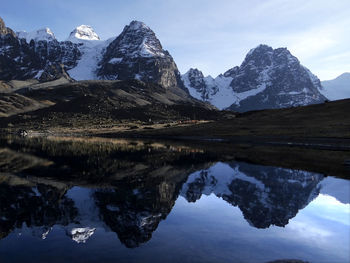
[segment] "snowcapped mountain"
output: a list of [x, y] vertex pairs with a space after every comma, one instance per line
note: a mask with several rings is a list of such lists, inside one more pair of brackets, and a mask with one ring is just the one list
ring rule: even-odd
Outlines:
[[[184, 86], [180, 74], [174, 61], [170, 54], [164, 49], [153, 31], [143, 23], [138, 21], [133, 21], [125, 27], [122, 33], [117, 37], [102, 41], [91, 26], [83, 25], [79, 26], [72, 31], [66, 41], [58, 42], [51, 30], [46, 28], [29, 33], [25, 32], [11, 33], [1, 19], [0, 28], [0, 68], [5, 68], [0, 73], [0, 79], [5, 80], [17, 79], [21, 80], [35, 78], [44, 81], [49, 80], [41, 76], [50, 76], [50, 81], [54, 75], [45, 73], [46, 69], [54, 67], [59, 70], [62, 64], [65, 71], [75, 80], [103, 79], [116, 80], [138, 79], [147, 82], [156, 83], [181, 95], [188, 96], [187, 90]], [[57, 78], [65, 74], [60, 74]]]
[[106, 79], [119, 79], [123, 80], [130, 79], [138, 79], [147, 82], [151, 82], [159, 84], [167, 89], [176, 87], [184, 89], [180, 74], [174, 61], [170, 54], [162, 48], [161, 44], [152, 30], [142, 22], [137, 21], [133, 21], [127, 25], [119, 36], [108, 45], [100, 63], [100, 67], [97, 74], [99, 78]]
[[321, 93], [326, 97], [331, 100], [336, 100], [350, 98], [350, 73], [344, 73], [332, 80], [323, 81], [321, 82], [322, 86]]
[[[12, 30], [6, 28], [2, 20], [0, 22], [0, 79], [5, 80], [11, 80], [15, 79], [22, 80], [35, 78], [44, 81], [62, 77], [61, 64], [64, 64], [64, 70], [70, 69], [76, 66], [77, 60], [81, 57], [81, 53], [78, 47], [78, 45], [71, 42], [58, 42], [50, 29], [46, 28], [29, 33], [21, 32], [14, 34]], [[53, 72], [58, 72], [58, 75], [52, 76]], [[45, 78], [49, 75], [49, 79]]]
[[91, 26], [85, 25], [81, 25], [77, 27], [70, 33], [70, 35], [67, 40], [68, 41], [70, 41], [74, 43], [79, 43], [85, 40], [100, 40], [100, 38]]
[[202, 73], [197, 70], [190, 69], [187, 73], [182, 76], [185, 85], [195, 97], [211, 103], [221, 109], [228, 108], [233, 110], [242, 111], [263, 109], [270, 108], [280, 108], [304, 105], [323, 102], [325, 98], [320, 92], [321, 86], [320, 82], [316, 76], [312, 74], [309, 70], [301, 65], [297, 58], [292, 55], [286, 48], [280, 48], [274, 49], [266, 45], [259, 45], [248, 53], [240, 67], [235, 67], [220, 75], [214, 79], [210, 76], [204, 78]]
[[191, 69], [181, 76], [172, 56], [162, 47], [161, 43], [152, 30], [142, 22], [134, 21], [127, 25], [119, 36], [103, 41], [99, 37], [91, 26], [83, 25], [79, 26], [72, 31], [66, 41], [58, 42], [51, 30], [46, 28], [31, 32], [18, 32], [16, 36], [0, 19], [0, 79], [5, 80], [34, 78], [45, 81], [68, 75], [75, 80], [89, 80], [94, 79], [121, 80], [138, 79], [145, 82], [155, 83], [182, 96], [188, 96], [188, 92], [196, 99], [208, 102], [220, 109], [229, 109], [237, 111], [242, 111], [299, 106], [323, 102], [329, 89], [322, 88], [319, 79], [306, 68], [285, 48], [274, 49], [266, 45], [260, 45], [249, 52], [240, 66], [234, 67], [214, 78], [210, 76], [205, 77], [198, 69]]
[[35, 42], [40, 41], [51, 41], [56, 40], [56, 39], [52, 31], [48, 28], [44, 28], [31, 32], [22, 31], [16, 32], [17, 37], [21, 39], [26, 39], [26, 42], [29, 44], [31, 40], [34, 40]]
[[234, 95], [230, 86], [231, 80], [232, 82], [232, 77], [223, 75], [218, 75], [215, 79], [210, 76], [204, 77], [202, 72], [197, 69], [191, 69], [181, 77], [184, 83], [185, 87], [187, 87], [189, 91], [190, 95], [197, 99], [208, 102], [220, 109], [224, 109], [228, 107], [232, 104], [235, 99]]
[[71, 77], [76, 80], [91, 80], [98, 79], [97, 72], [98, 64], [101, 60], [106, 48], [114, 38], [104, 41], [100, 40], [100, 38], [91, 26], [81, 25], [76, 28], [71, 32], [69, 37], [67, 38], [67, 42], [75, 43], [78, 44], [79, 50], [82, 54], [80, 58], [77, 62], [75, 67], [67, 71]]

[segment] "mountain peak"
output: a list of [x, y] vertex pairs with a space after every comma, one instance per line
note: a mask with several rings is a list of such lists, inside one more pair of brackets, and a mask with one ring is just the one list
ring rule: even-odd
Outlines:
[[153, 31], [147, 26], [142, 22], [133, 20], [129, 25], [126, 25], [122, 33], [114, 40], [115, 44], [115, 48], [114, 53], [124, 57], [163, 57], [167, 55], [165, 51], [164, 51], [160, 42]]
[[326, 97], [331, 100], [337, 100], [341, 99], [348, 98], [350, 97], [350, 74], [349, 72], [345, 72], [337, 77], [335, 79], [322, 81], [322, 87], [321, 91], [325, 97]]
[[335, 78], [338, 80], [350, 80], [350, 72], [346, 72], [344, 73], [343, 73], [337, 77]]
[[91, 26], [87, 25], [81, 25], [77, 27], [70, 33], [70, 35], [67, 40], [72, 42], [76, 42], [87, 41], [85, 40], [91, 41], [100, 40], [100, 38]]
[[166, 89], [172, 90], [180, 96], [188, 97], [187, 91], [183, 85], [180, 74], [174, 61], [168, 51], [164, 50], [159, 40], [151, 29], [141, 21], [132, 21], [130, 24], [125, 26], [121, 34], [110, 43], [106, 49], [102, 59], [99, 64], [99, 69], [96, 75], [103, 79], [117, 79], [121, 80], [130, 79], [137, 79], [146, 82], [152, 82], [160, 85]]
[[195, 68], [190, 68], [185, 74], [197, 75], [201, 75], [203, 78], [203, 74], [199, 69]]
[[230, 69], [223, 74], [212, 80], [202, 77], [194, 68], [183, 75], [184, 84], [188, 89], [191, 95], [199, 99], [210, 102], [214, 105], [221, 109], [227, 108], [238, 111], [256, 110], [270, 108], [280, 108], [312, 104], [321, 102], [325, 99], [320, 92], [321, 85], [319, 79], [306, 68], [301, 65], [298, 59], [291, 54], [287, 48], [279, 48], [275, 49], [266, 45], [260, 45], [249, 51], [240, 67], [234, 67]]
[[5, 23], [1, 17], [0, 18], [0, 35], [5, 35], [9, 34], [13, 36], [15, 36], [15, 34], [12, 29], [9, 28], [5, 26]]
[[261, 53], [272, 52], [273, 50], [273, 48], [265, 44], [261, 44], [256, 47], [252, 49], [247, 53], [246, 57], [248, 57], [252, 55], [253, 54], [257, 53]]
[[257, 68], [261, 68], [273, 66], [273, 64], [288, 65], [295, 65], [299, 66], [300, 63], [298, 59], [290, 53], [290, 51], [285, 47], [273, 49], [273, 48], [265, 44], [261, 44], [255, 48], [251, 49], [246, 56], [241, 66], [245, 68], [247, 67], [252, 69]]
[[140, 21], [134, 20], [127, 26], [129, 30], [135, 30], [144, 29], [151, 30], [146, 24]]
[[56, 40], [56, 39], [53, 32], [47, 27], [30, 32], [22, 31], [16, 32], [18, 38], [22, 38], [26, 39], [27, 44], [28, 43], [32, 40], [37, 41], [51, 41]]

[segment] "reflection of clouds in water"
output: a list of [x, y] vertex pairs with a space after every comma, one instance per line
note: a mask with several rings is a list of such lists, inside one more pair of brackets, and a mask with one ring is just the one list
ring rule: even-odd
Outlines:
[[[350, 226], [350, 204], [344, 204], [338, 201], [335, 197], [327, 195], [321, 194], [320, 194], [317, 199], [316, 199], [312, 202], [309, 205], [309, 209], [314, 211], [314, 212], [318, 217], [322, 217], [324, 219], [335, 221], [341, 223], [345, 225]], [[319, 211], [325, 211], [321, 214], [316, 212]]]
[[320, 241], [325, 241], [324, 239], [332, 235], [332, 233], [331, 232], [324, 229], [323, 230], [323, 226], [319, 226], [313, 222], [308, 222], [304, 219], [303, 221], [295, 221], [290, 223], [289, 228], [291, 230], [294, 232], [294, 235], [290, 235], [291, 239], [303, 237], [304, 238], [312, 239]]
[[284, 239], [291, 240], [298, 242], [304, 242], [307, 246], [320, 248], [326, 250], [328, 254], [332, 254], [335, 256], [341, 255], [349, 249], [350, 239], [348, 234], [350, 230], [349, 225], [350, 205], [343, 204], [333, 197], [321, 194], [314, 200], [294, 218], [290, 222], [286, 227], [286, 231], [280, 233]]

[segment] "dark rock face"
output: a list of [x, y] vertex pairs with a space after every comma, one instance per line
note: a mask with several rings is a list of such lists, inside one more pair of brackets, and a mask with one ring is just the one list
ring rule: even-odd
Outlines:
[[156, 38], [155, 34], [151, 29], [141, 22], [133, 21], [130, 25], [126, 26], [121, 34], [108, 46], [100, 64], [100, 68], [98, 71], [98, 76], [103, 79], [107, 79], [112, 80], [117, 79], [121, 80], [132, 79], [138, 79], [147, 82], [151, 82], [159, 84], [167, 89], [175, 89], [179, 88], [185, 90], [181, 78], [180, 74], [174, 61], [170, 54], [162, 48], [160, 41]]
[[39, 79], [41, 82], [45, 82], [55, 80], [55, 79], [64, 77], [65, 78], [71, 80], [70, 76], [67, 73], [63, 64], [53, 63], [55, 64], [50, 64], [46, 65], [46, 66]]
[[[17, 79], [21, 80], [33, 78], [44, 80], [50, 80], [61, 77], [61, 72], [57, 75], [47, 74], [40, 76], [55, 64], [57, 69], [60, 64], [64, 65], [64, 70], [68, 71], [76, 67], [80, 59], [88, 64], [84, 65], [83, 71], [90, 66], [94, 73], [96, 79], [117, 80], [125, 80], [136, 79], [161, 85], [164, 89], [174, 91], [179, 95], [188, 96], [187, 90], [184, 86], [180, 74], [174, 61], [169, 52], [164, 50], [160, 42], [151, 29], [141, 22], [135, 21], [131, 22], [115, 40], [110, 43], [106, 41], [100, 44], [106, 43], [106, 48], [99, 49], [98, 45], [94, 47], [89, 40], [99, 40], [98, 36], [93, 32], [91, 27], [81, 26], [70, 34], [70, 41], [60, 42], [56, 40], [52, 32], [48, 28], [35, 31], [33, 40], [33, 33], [20, 32], [16, 35], [13, 31], [5, 27], [4, 21], [0, 20], [0, 79], [5, 80]], [[98, 65], [97, 70], [92, 64]], [[90, 32], [92, 36], [84, 34]]]
[[211, 96], [217, 92], [217, 87], [212, 85], [212, 88], [208, 82], [212, 80], [210, 77], [205, 78], [203, 74], [200, 70], [191, 68], [183, 77], [184, 82], [188, 85], [189, 85], [194, 89], [195, 89], [198, 94], [200, 94], [200, 99], [204, 101], [208, 101], [209, 100]]
[[242, 111], [263, 109], [270, 108], [281, 108], [295, 106], [314, 104], [323, 102], [326, 98], [319, 92], [321, 85], [319, 79], [315, 76], [306, 68], [302, 66], [296, 57], [292, 56], [290, 52], [285, 48], [272, 49], [271, 47], [265, 45], [261, 45], [249, 52], [241, 66], [233, 71], [230, 75], [233, 79], [230, 85], [235, 93], [239, 93], [261, 89], [259, 93], [241, 100], [238, 104], [233, 104], [230, 109]]
[[239, 67], [237, 66], [234, 67], [226, 71], [223, 75], [225, 77], [232, 77], [236, 75], [237, 75], [238, 71], [239, 71]]
[[[137, 247], [151, 239], [153, 233], [157, 228], [160, 221], [165, 219], [172, 209], [178, 196], [180, 182], [169, 182], [165, 180], [158, 182], [154, 182], [150, 184], [146, 181], [141, 182], [147, 187], [141, 187], [131, 182], [126, 183], [122, 191], [99, 191], [95, 192], [94, 197], [101, 213], [101, 217], [104, 221], [111, 229], [112, 231], [117, 233], [120, 240], [127, 247], [132, 248]], [[179, 175], [180, 180], [183, 180], [185, 176]]]
[[49, 63], [55, 63], [64, 64], [67, 70], [73, 68], [76, 64], [81, 55], [78, 45], [68, 41], [64, 42], [58, 42], [57, 40], [49, 41], [35, 41], [31, 40], [30, 44], [33, 48], [35, 53], [39, 59], [38, 64], [43, 68]]
[[261, 45], [249, 52], [240, 67], [234, 67], [214, 79], [209, 76], [205, 78], [199, 70], [191, 70], [182, 76], [186, 87], [189, 89], [191, 95], [201, 100], [210, 102], [215, 106], [221, 109], [227, 108], [236, 111], [245, 112], [243, 111], [277, 108], [282, 108], [321, 103], [326, 99], [320, 92], [321, 86], [320, 80], [306, 68], [301, 65], [297, 58], [292, 55], [286, 48], [282, 48], [274, 49], [266, 45]]
[[[53, 38], [51, 41], [42, 40], [36, 41], [32, 40], [28, 43], [23, 39], [18, 38], [10, 29], [6, 28], [2, 20], [0, 20], [0, 79], [5, 80], [9, 80], [16, 79], [21, 80], [33, 78], [37, 78], [40, 79], [41, 75], [46, 69], [48, 67], [53, 64], [64, 64], [66, 70], [67, 70], [75, 66], [81, 55], [77, 44], [74, 44], [70, 42], [59, 42]], [[55, 79], [61, 76], [51, 76]]]

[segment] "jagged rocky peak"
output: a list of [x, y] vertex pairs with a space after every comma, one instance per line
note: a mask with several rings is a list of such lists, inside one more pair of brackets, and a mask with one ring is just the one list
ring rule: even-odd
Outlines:
[[[122, 32], [124, 43], [127, 46], [122, 46], [122, 48], [127, 48], [124, 50], [131, 52], [131, 55], [136, 55], [134, 52], [138, 53], [137, 55], [147, 57], [157, 56], [161, 56], [161, 57], [166, 55], [165, 51], [164, 51], [160, 42], [153, 31], [147, 26], [143, 22], [137, 21], [132, 21], [129, 25], [125, 27], [124, 31]], [[127, 45], [131, 43], [134, 45]], [[134, 41], [129, 41], [132, 40]]]
[[[221, 109], [228, 108], [237, 111], [244, 111], [274, 108], [280, 108], [306, 105], [323, 102], [326, 98], [320, 93], [321, 87], [319, 79], [306, 68], [300, 64], [299, 60], [291, 54], [287, 48], [279, 48], [275, 49], [266, 45], [259, 45], [248, 52], [242, 64], [238, 67], [234, 67], [212, 80], [204, 78], [205, 87], [200, 88], [207, 91], [206, 96], [195, 97], [209, 102]], [[185, 86], [189, 89], [190, 93], [199, 94], [198, 85], [199, 81], [186, 81], [187, 75], [183, 75]]]
[[[78, 45], [70, 42], [58, 42], [53, 33], [49, 28], [45, 28], [31, 32], [18, 32], [16, 36], [13, 31], [5, 27], [3, 22], [1, 19], [1, 32], [7, 35], [0, 37], [0, 68], [2, 69], [0, 72], [0, 79], [5, 80], [12, 80], [14, 79], [23, 80], [35, 78], [42, 81], [55, 79], [66, 75], [65, 71], [75, 67], [81, 55]], [[64, 69], [60, 66], [63, 63]]]
[[92, 40], [92, 41], [96, 40], [100, 40], [100, 38], [91, 26], [87, 25], [81, 25], [77, 27], [70, 33], [70, 35], [67, 40], [73, 42], [80, 42], [86, 40]]
[[232, 77], [237, 74], [238, 70], [239, 72], [239, 67], [237, 66], [234, 67], [228, 70], [222, 75], [220, 76], [227, 77]]
[[293, 56], [287, 48], [280, 48], [274, 49], [271, 47], [263, 44], [249, 51], [246, 57], [241, 66], [242, 69], [248, 66], [252, 67], [251, 66], [262, 69], [274, 65], [295, 65], [300, 66], [300, 62], [297, 58]]
[[211, 77], [209, 77], [205, 78], [202, 72], [196, 68], [190, 68], [182, 77], [183, 82], [186, 87], [192, 87], [188, 89], [192, 97], [194, 97], [201, 100], [206, 101], [209, 95], [208, 93], [211, 92], [208, 90], [207, 79]]
[[204, 85], [205, 85], [204, 80], [204, 76], [202, 72], [196, 68], [195, 69], [191, 68], [183, 75], [186, 76], [193, 87], [198, 87]]
[[6, 34], [7, 31], [5, 30], [7, 29], [4, 22], [2, 18], [0, 16], [0, 33], [2, 34]]
[[138, 79], [147, 82], [152, 82], [160, 85], [167, 89], [173, 89], [173, 91], [178, 91], [182, 93], [186, 90], [181, 79], [180, 74], [174, 61], [170, 54], [164, 49], [153, 31], [143, 23], [138, 21], [133, 21], [125, 27], [120, 35], [108, 45], [99, 66], [97, 73], [97, 77], [104, 79], [118, 79], [122, 80], [131, 79]]
[[115, 52], [120, 55], [132, 57], [151, 57], [158, 56], [162, 57], [167, 55], [165, 51], [164, 51], [160, 42], [157, 38], [154, 32], [147, 26], [143, 22], [137, 21], [132, 21], [129, 25], [125, 26], [123, 32], [119, 35], [115, 41], [118, 45], [116, 47]]
[[244, 94], [241, 100], [235, 102], [230, 108], [243, 111], [254, 109], [254, 110], [268, 108], [279, 108], [304, 105], [323, 102], [326, 99], [319, 93], [320, 87], [320, 80], [306, 68], [300, 64], [299, 60], [289, 52], [288, 48], [280, 48], [274, 49], [266, 45], [259, 45], [258, 47], [250, 51], [234, 76], [232, 75], [233, 79], [230, 85], [235, 93]]
[[15, 37], [15, 34], [12, 29], [11, 29], [7, 27], [6, 27], [5, 23], [1, 17], [0, 18], [0, 35], [7, 35], [9, 34]]
[[261, 66], [259, 67], [271, 65], [271, 56], [273, 53], [273, 48], [269, 46], [262, 44], [255, 48], [251, 49], [247, 54], [241, 66], [250, 65], [254, 64], [256, 66]]
[[56, 39], [53, 32], [47, 27], [43, 28], [41, 28], [41, 29], [30, 32], [22, 31], [16, 32], [18, 38], [25, 39], [27, 43], [30, 43], [31, 40], [38, 41], [52, 41], [56, 40]]

